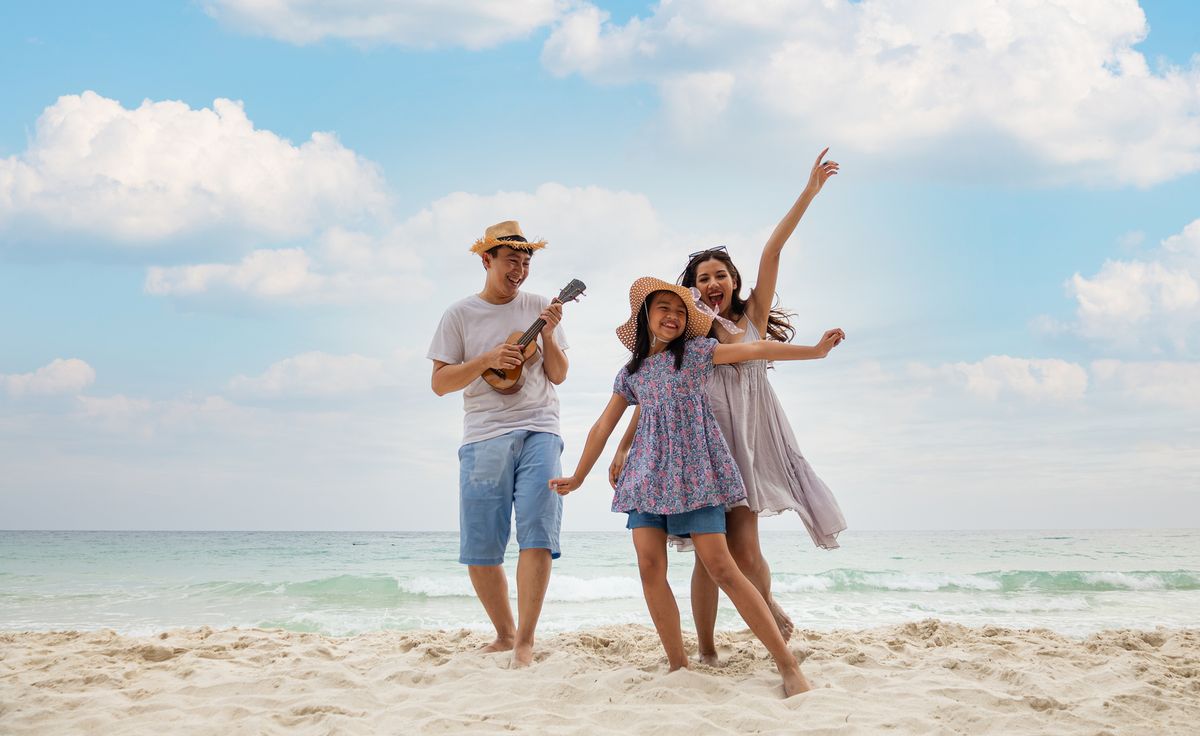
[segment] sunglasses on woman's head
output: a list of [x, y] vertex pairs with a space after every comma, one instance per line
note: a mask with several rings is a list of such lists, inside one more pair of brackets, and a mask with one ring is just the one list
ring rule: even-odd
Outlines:
[[723, 245], [718, 246], [698, 251], [689, 254], [689, 260], [693, 260], [700, 256], [702, 256], [719, 252], [723, 252], [727, 253], [728, 251], [727, 247]]

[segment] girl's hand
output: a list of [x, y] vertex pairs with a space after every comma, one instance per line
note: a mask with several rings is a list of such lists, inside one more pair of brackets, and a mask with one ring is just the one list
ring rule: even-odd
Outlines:
[[805, 190], [813, 195], [818, 193], [829, 178], [837, 174], [839, 169], [839, 163], [832, 161], [821, 161], [829, 150], [827, 146], [818, 156], [812, 168], [808, 182]]
[[619, 477], [627, 458], [627, 451], [618, 450], [614, 456], [609, 468], [609, 480], [610, 484], [615, 491]]
[[823, 355], [827, 355], [835, 347], [847, 338], [844, 331], [841, 328], [837, 328], [826, 331], [816, 346], [821, 351]]
[[557, 493], [562, 497], [577, 489], [581, 484], [573, 476], [569, 477], [550, 479], [549, 486], [551, 490]]

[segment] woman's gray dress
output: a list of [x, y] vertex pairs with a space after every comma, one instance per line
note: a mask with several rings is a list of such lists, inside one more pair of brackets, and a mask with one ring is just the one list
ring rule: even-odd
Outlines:
[[[767, 378], [767, 361], [757, 360], [733, 365], [718, 365], [710, 376], [707, 388], [710, 406], [744, 480], [747, 506], [759, 515], [774, 515], [790, 509], [797, 512], [817, 546], [828, 549], [837, 548], [836, 535], [847, 527], [838, 504], [826, 484], [818, 477], [801, 452], [783, 409]], [[748, 319], [742, 341], [754, 341], [761, 338], [757, 329]]]

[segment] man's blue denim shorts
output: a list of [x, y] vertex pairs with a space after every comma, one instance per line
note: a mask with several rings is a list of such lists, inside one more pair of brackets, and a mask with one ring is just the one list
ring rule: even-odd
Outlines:
[[693, 534], [726, 533], [725, 505], [714, 505], [686, 512], [674, 514], [659, 514], [636, 511], [628, 512], [627, 529], [644, 528], [655, 528], [663, 530], [670, 536], [688, 538]]
[[560, 458], [564, 442], [554, 433], [517, 430], [497, 437], [464, 445], [459, 449], [460, 470], [460, 564], [489, 566], [502, 564], [510, 536], [513, 513], [515, 507], [517, 541], [520, 549], [547, 548], [554, 559], [560, 557], [560, 534], [563, 498], [549, 488], [549, 480], [561, 475]]

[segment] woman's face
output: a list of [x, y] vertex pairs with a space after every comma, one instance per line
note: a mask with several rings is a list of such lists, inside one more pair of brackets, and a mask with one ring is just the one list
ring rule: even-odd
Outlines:
[[682, 335], [686, 327], [687, 317], [687, 308], [680, 296], [672, 292], [663, 292], [652, 293], [647, 308], [647, 321], [650, 332], [661, 341], [668, 343]]
[[700, 292], [702, 301], [711, 307], [714, 311], [723, 316], [728, 316], [731, 308], [732, 296], [735, 290], [735, 284], [733, 276], [728, 267], [724, 262], [716, 258], [710, 258], [697, 265], [695, 272], [695, 286]]

